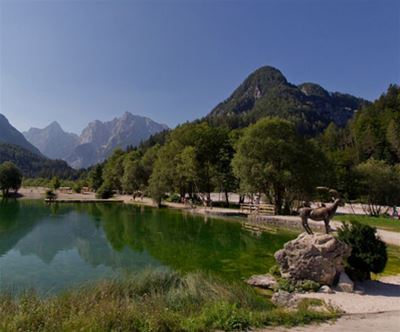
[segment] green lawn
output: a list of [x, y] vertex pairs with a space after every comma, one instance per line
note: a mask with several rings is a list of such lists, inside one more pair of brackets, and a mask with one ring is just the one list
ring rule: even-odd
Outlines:
[[400, 273], [400, 247], [391, 245], [387, 245], [388, 260], [385, 269], [381, 274], [377, 275], [378, 277], [380, 276], [395, 275], [399, 275]]
[[398, 232], [400, 232], [400, 220], [386, 217], [373, 217], [369, 216], [351, 215], [339, 215], [335, 216], [334, 220], [339, 221], [357, 221], [361, 223], [381, 229]]

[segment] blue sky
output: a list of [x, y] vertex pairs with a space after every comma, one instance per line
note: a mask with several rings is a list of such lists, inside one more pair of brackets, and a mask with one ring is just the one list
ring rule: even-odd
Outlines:
[[120, 1], [68, 0], [40, 1], [0, 0], [0, 109], [19, 130], [27, 130], [30, 126], [43, 127], [56, 119], [66, 130], [79, 133], [93, 119], [109, 120], [127, 111], [146, 116], [170, 126], [204, 116], [218, 103], [223, 100], [254, 70], [263, 65], [271, 65], [280, 69], [290, 82], [297, 84], [304, 82], [317, 82], [330, 91], [346, 92], [372, 100], [385, 91], [389, 83], [400, 83], [400, 2], [387, 0], [354, 0], [198, 1]]

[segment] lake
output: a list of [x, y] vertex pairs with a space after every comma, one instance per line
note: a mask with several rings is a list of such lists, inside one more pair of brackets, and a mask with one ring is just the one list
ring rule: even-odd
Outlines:
[[130, 273], [152, 268], [174, 270], [183, 273], [199, 271], [216, 275], [224, 279], [239, 280], [256, 273], [265, 273], [275, 262], [273, 254], [296, 235], [286, 232], [254, 234], [242, 228], [241, 223], [195, 215], [177, 210], [163, 209], [113, 203], [99, 204], [56, 204], [48, 205], [41, 201], [11, 200], [0, 202], [0, 291], [10, 291], [15, 293], [25, 289], [35, 288], [41, 294], [52, 294], [83, 283], [105, 278], [120, 278]]

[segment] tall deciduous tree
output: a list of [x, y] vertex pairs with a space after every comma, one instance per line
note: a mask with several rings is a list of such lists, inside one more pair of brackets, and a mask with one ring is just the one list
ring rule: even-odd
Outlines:
[[3, 163], [0, 166], [0, 189], [2, 192], [3, 197], [9, 196], [8, 195], [10, 190], [15, 190], [13, 191], [17, 192], [21, 186], [22, 180], [22, 174], [20, 170], [11, 162], [8, 161]]
[[367, 206], [367, 210], [370, 215], [377, 216], [387, 211], [387, 206], [391, 206], [400, 204], [400, 174], [398, 171], [398, 167], [391, 166], [384, 161], [371, 159], [355, 167], [360, 178], [359, 193], [364, 202]]
[[311, 193], [318, 182], [323, 171], [324, 157], [316, 148], [298, 135], [293, 124], [287, 121], [276, 118], [265, 118], [246, 129], [243, 135], [239, 140], [237, 146], [237, 152], [233, 160], [234, 172], [241, 182], [242, 190], [254, 193], [264, 193], [274, 205], [277, 213], [281, 213], [285, 204], [293, 200], [292, 193], [304, 194]]

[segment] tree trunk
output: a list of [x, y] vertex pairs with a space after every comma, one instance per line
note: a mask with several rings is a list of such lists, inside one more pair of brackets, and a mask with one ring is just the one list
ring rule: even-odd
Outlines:
[[229, 195], [227, 191], [225, 191], [225, 198], [226, 206], [229, 207]]

